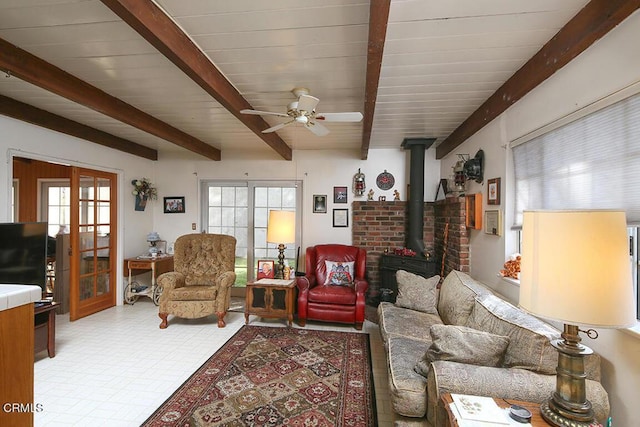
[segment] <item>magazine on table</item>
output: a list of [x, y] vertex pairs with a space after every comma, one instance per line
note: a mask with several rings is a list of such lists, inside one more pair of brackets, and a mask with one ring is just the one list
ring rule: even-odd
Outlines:
[[[508, 412], [498, 406], [493, 398], [480, 396], [456, 394], [451, 394], [453, 402], [451, 407], [455, 414], [460, 427], [478, 427], [501, 426], [510, 426], [512, 419], [508, 416]], [[527, 424], [517, 423], [514, 425], [523, 426]]]

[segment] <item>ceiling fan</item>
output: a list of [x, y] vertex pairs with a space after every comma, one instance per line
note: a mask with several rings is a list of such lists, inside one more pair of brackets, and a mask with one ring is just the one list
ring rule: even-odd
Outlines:
[[262, 115], [281, 117], [290, 119], [288, 121], [276, 125], [262, 131], [262, 133], [267, 133], [276, 131], [294, 123], [298, 123], [302, 124], [313, 133], [318, 136], [326, 136], [330, 130], [317, 121], [338, 122], [360, 122], [364, 116], [359, 112], [319, 113], [315, 111], [319, 99], [310, 95], [308, 88], [293, 88], [292, 93], [299, 99], [290, 103], [287, 107], [287, 113], [282, 113], [270, 112], [246, 109], [239, 111], [243, 114]]

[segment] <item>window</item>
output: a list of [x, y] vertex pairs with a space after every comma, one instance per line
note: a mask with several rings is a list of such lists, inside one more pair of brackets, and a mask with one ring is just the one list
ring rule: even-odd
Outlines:
[[41, 193], [42, 197], [41, 210], [42, 208], [41, 216], [42, 220], [48, 222], [48, 235], [55, 236], [59, 231], [62, 226], [68, 226], [70, 222], [70, 184], [68, 180], [64, 181], [47, 181], [41, 181]]
[[[527, 209], [625, 209], [630, 227], [630, 251], [636, 300], [638, 295], [637, 252], [637, 226], [640, 222], [640, 146], [640, 94], [636, 94], [558, 127], [523, 143], [512, 144], [515, 184], [515, 229], [522, 223], [522, 212]], [[640, 310], [636, 315], [640, 320]]]
[[[278, 254], [277, 245], [267, 243], [266, 238], [267, 223], [270, 210], [289, 210], [301, 213], [301, 183], [294, 181], [289, 182], [261, 181], [231, 182], [203, 181], [202, 188], [203, 224], [206, 232], [232, 235], [237, 239], [236, 250], [236, 286], [245, 286], [247, 282], [255, 279], [258, 260], [265, 259], [277, 260]], [[285, 262], [296, 270], [297, 244], [290, 244], [285, 251]], [[296, 241], [300, 242], [300, 217], [296, 214]]]

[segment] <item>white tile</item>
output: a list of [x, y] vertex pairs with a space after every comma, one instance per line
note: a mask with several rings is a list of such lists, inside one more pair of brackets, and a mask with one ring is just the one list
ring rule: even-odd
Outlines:
[[[170, 319], [169, 327], [162, 331], [158, 327], [157, 307], [152, 304], [137, 303], [133, 306], [115, 307], [71, 323], [67, 315], [58, 315], [56, 319], [56, 358], [48, 358], [45, 351], [35, 359], [35, 402], [44, 404], [44, 411], [34, 414], [35, 426], [136, 426], [143, 422], [217, 350], [245, 324], [244, 314], [232, 312], [227, 315], [227, 328], [219, 329], [214, 318], [191, 320]], [[392, 426], [393, 415], [390, 411], [389, 395], [386, 377], [386, 362], [377, 325], [366, 321], [362, 332], [370, 334], [379, 426]], [[355, 331], [354, 327], [318, 322], [307, 322], [307, 329]], [[285, 322], [251, 317], [251, 324], [285, 327]]]

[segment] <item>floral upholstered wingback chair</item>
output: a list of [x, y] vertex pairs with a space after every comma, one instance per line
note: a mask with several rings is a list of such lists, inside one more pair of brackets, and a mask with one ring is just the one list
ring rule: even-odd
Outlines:
[[205, 317], [215, 313], [217, 317], [218, 327], [225, 327], [224, 319], [230, 303], [230, 287], [234, 284], [236, 277], [234, 269], [236, 240], [233, 236], [214, 234], [195, 233], [181, 236], [176, 240], [174, 248], [174, 271], [162, 274], [158, 278], [158, 285], [162, 287], [162, 293], [159, 300], [159, 316], [162, 321], [159, 328], [165, 329], [168, 325], [167, 319], [169, 314], [179, 317], [191, 319]]

